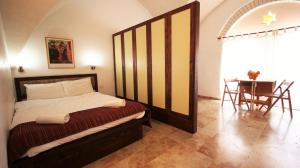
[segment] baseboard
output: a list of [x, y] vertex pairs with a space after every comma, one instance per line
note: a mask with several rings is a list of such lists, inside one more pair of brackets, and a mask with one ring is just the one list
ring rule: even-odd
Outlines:
[[198, 98], [201, 98], [215, 100], [220, 100], [222, 99], [214, 97], [206, 96], [198, 95]]
[[156, 107], [150, 106], [152, 107], [147, 107], [151, 109], [151, 113], [152, 117], [153, 118], [157, 120], [173, 126], [180, 129], [193, 133], [197, 132], [197, 127], [194, 127], [194, 121], [190, 118], [187, 116], [177, 113]]

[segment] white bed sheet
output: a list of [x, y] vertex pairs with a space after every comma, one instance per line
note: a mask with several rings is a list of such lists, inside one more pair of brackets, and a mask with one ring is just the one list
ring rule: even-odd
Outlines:
[[10, 129], [12, 129], [16, 126], [23, 123], [35, 121], [39, 117], [44, 115], [61, 116], [65, 116], [71, 113], [100, 107], [121, 107], [126, 105], [125, 100], [114, 97], [97, 92], [91, 92], [93, 93], [82, 94], [84, 95], [66, 97], [53, 99], [46, 99], [30, 100], [18, 102], [16, 103], [15, 108], [16, 111], [13, 118], [12, 124], [10, 125]]

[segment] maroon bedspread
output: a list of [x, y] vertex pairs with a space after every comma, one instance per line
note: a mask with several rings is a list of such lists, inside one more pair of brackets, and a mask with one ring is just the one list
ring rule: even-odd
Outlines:
[[118, 108], [111, 108], [103, 107], [81, 111], [70, 114], [70, 119], [68, 123], [64, 124], [38, 124], [34, 122], [31, 122], [20, 124], [10, 131], [10, 135], [8, 141], [8, 152], [9, 160], [13, 161], [19, 158], [27, 152], [30, 148], [51, 142], [58, 139], [62, 138], [81, 132], [85, 130], [105, 124], [119, 119], [128, 116], [144, 111], [145, 107], [141, 104], [136, 102], [126, 101], [126, 106]]

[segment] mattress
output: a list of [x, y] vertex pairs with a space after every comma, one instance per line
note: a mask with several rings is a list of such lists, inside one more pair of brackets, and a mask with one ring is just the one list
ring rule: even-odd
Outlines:
[[113, 121], [109, 123], [96, 127], [80, 132], [76, 134], [71, 135], [64, 138], [59, 139], [48, 143], [46, 144], [30, 148], [22, 157], [27, 157], [25, 156], [32, 157], [40, 153], [48, 150], [63, 144], [73, 141], [92, 134], [105, 130], [124, 123], [134, 119], [139, 119], [143, 117], [145, 113], [145, 111], [144, 111], [133, 115], [119, 119], [120, 120]]
[[[16, 111], [8, 140], [8, 155], [11, 160], [15, 160], [21, 157], [26, 157], [24, 156], [32, 157], [42, 152], [58, 146], [98, 132], [132, 120], [142, 118], [145, 113], [145, 107], [141, 104], [136, 102], [128, 101], [122, 105], [124, 103], [117, 103], [126, 100], [119, 99], [111, 96], [95, 93], [92, 94], [48, 100], [37, 100], [37, 102], [22, 102], [16, 105]], [[37, 124], [34, 119], [41, 114], [66, 114], [70, 115], [70, 120], [64, 124]], [[116, 107], [116, 103], [122, 106]]]

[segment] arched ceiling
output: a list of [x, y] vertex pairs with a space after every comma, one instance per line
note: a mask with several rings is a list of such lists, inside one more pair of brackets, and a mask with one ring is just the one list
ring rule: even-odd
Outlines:
[[[200, 3], [200, 22], [204, 20], [211, 12], [225, 1], [226, 0], [198, 0]], [[194, 0], [189, 0], [192, 1]]]
[[138, 0], [151, 14], [154, 17], [176, 8], [184, 5], [188, 3], [188, 0]]
[[[154, 17], [184, 5], [191, 2], [196, 1], [194, 0], [138, 0], [151, 14]], [[200, 3], [200, 21], [201, 21], [212, 11], [225, 0], [198, 0]]]
[[[6, 40], [8, 48], [9, 55], [16, 55], [23, 47], [33, 31], [47, 18], [57, 10], [63, 8], [67, 4], [76, 3], [80, 2], [88, 5], [91, 0], [41, 0], [0, 0], [0, 9], [1, 13], [6, 36]], [[139, 4], [144, 7], [144, 10], [149, 12], [150, 16], [153, 17], [166, 12], [193, 1], [193, 0], [130, 0], [126, 3], [131, 3], [134, 5]], [[200, 6], [200, 15], [201, 21], [215, 8], [225, 0], [199, 0], [201, 5]], [[123, 15], [120, 12], [118, 16], [112, 14], [108, 15], [106, 21], [108, 25], [112, 24], [109, 22], [114, 22], [118, 17]], [[102, 3], [102, 5], [111, 4], [111, 0], [98, 0], [98, 3]], [[124, 2], [120, 0], [116, 3], [119, 7]], [[113, 11], [119, 12], [111, 6], [111, 5], [107, 5]], [[112, 29], [121, 28], [120, 26], [113, 26]], [[99, 9], [99, 15], [102, 14]], [[123, 23], [121, 20], [117, 22]], [[136, 14], [138, 15], [138, 11]]]
[[[265, 5], [261, 7], [256, 8], [245, 15], [236, 22], [227, 34], [228, 36], [233, 35], [249, 33], [263, 31], [278, 29], [288, 27], [299, 26], [300, 24], [300, 19], [299, 21], [300, 15], [300, 3], [298, 2], [273, 2], [275, 3], [270, 3]], [[277, 21], [273, 22], [272, 24], [268, 26], [262, 23], [262, 17], [268, 13], [270, 11], [275, 14], [276, 14]]]
[[42, 0], [44, 1], [36, 0], [0, 0], [0, 9], [4, 26], [8, 51], [20, 51], [24, 44], [25, 44], [31, 33], [40, 22], [43, 18], [50, 10], [52, 8], [57, 5], [60, 0]]

